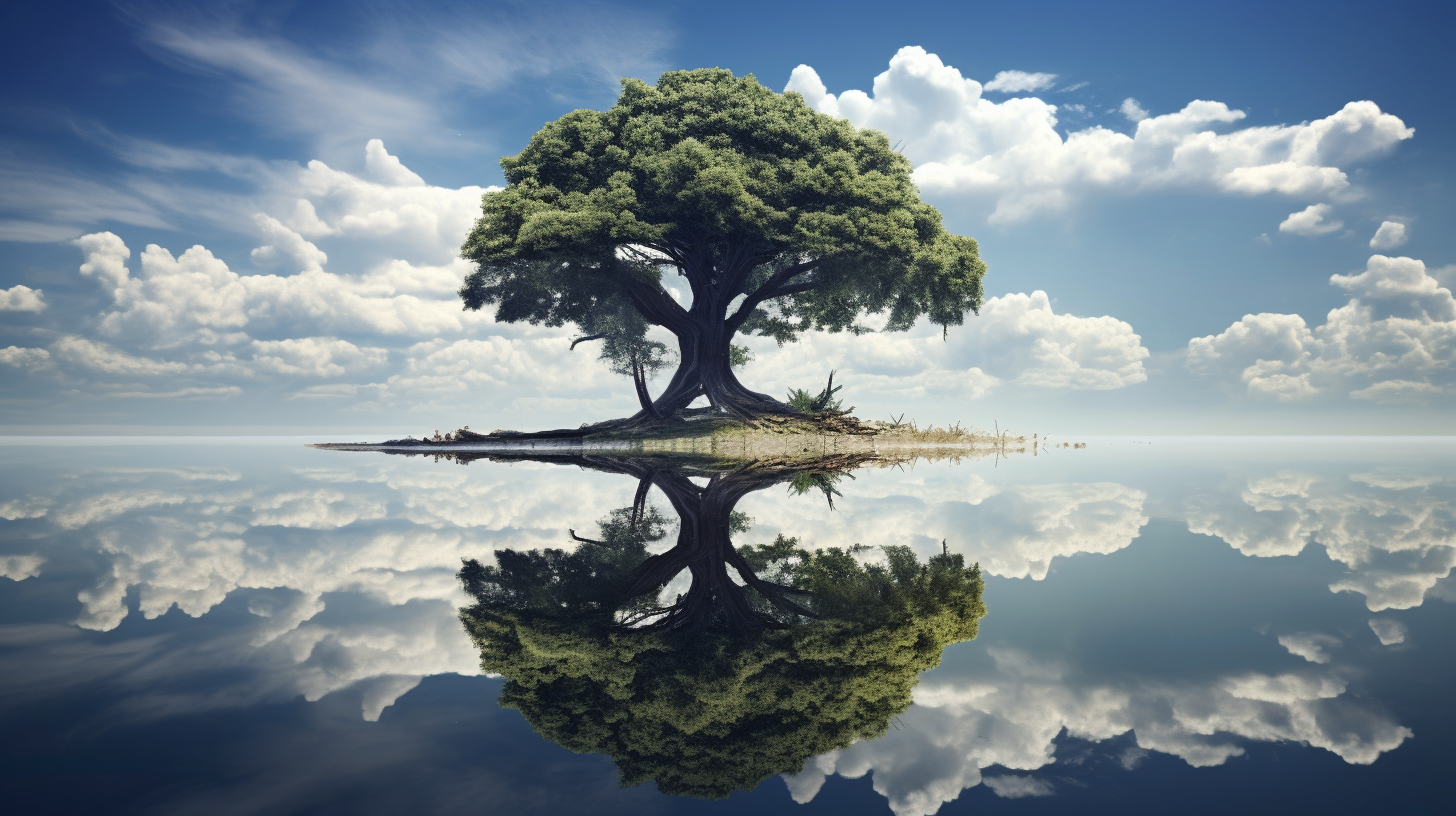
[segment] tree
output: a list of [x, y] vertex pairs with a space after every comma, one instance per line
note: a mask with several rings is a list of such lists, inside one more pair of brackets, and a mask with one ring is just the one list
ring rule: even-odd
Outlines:
[[[468, 310], [495, 305], [497, 320], [558, 326], [572, 322], [590, 336], [600, 317], [630, 305], [646, 326], [662, 326], [677, 338], [678, 367], [664, 390], [634, 421], [673, 414], [702, 394], [718, 410], [742, 417], [793, 412], [785, 403], [743, 387], [732, 371], [733, 338], [742, 331], [792, 342], [804, 329], [867, 331], [858, 321], [865, 314], [884, 314], [888, 330], [906, 330], [922, 315], [947, 328], [980, 308], [984, 270], [975, 240], [946, 233], [937, 210], [919, 199], [906, 158], [892, 151], [884, 135], [814, 111], [796, 93], [776, 94], [749, 76], [738, 78], [723, 68], [663, 73], [655, 87], [627, 78], [617, 104], [605, 112], [578, 110], [544, 126], [519, 155], [502, 159], [508, 186], [483, 197], [483, 213], [462, 248], [462, 255], [478, 264], [459, 291]], [[692, 303], [682, 307], [661, 284], [665, 268], [685, 278]]]
[[[719, 799], [778, 773], [798, 773], [809, 757], [884, 734], [891, 719], [909, 706], [920, 672], [937, 665], [946, 645], [975, 637], [984, 608], [979, 567], [966, 567], [960, 555], [942, 553], [922, 564], [907, 547], [885, 547], [883, 564], [861, 562], [861, 548], [808, 551], [783, 535], [767, 545], [720, 548], [730, 535], [746, 531], [746, 519], [732, 510], [733, 496], [749, 483], [762, 487], [794, 478], [794, 469], [769, 466], [749, 478], [723, 472], [711, 513], [700, 513], [712, 482], [690, 503], [673, 498], [674, 508], [684, 507], [676, 550], [698, 550], [684, 561], [693, 572], [693, 588], [665, 607], [658, 601], [660, 566], [674, 559], [648, 555], [648, 547], [666, 535], [665, 519], [639, 498], [600, 522], [600, 539], [581, 538], [575, 551], [498, 552], [496, 567], [467, 560], [459, 576], [475, 603], [461, 612], [462, 621], [482, 652], [482, 669], [507, 678], [500, 703], [519, 710], [538, 732], [575, 752], [606, 752], [618, 765], [624, 786], [653, 780], [666, 793]], [[651, 462], [593, 459], [585, 466], [627, 472], [661, 486], [688, 475]], [[746, 580], [732, 592], [719, 583], [699, 580], [714, 560], [720, 572], [732, 565]], [[806, 489], [832, 484], [833, 467], [800, 484]], [[792, 606], [775, 600], [767, 586], [795, 596]], [[717, 611], [702, 612], [702, 604], [688, 599], [695, 592]], [[752, 615], [733, 611], [741, 596]]]

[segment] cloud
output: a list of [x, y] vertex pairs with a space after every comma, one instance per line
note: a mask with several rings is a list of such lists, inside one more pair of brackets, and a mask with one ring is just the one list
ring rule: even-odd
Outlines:
[[264, 239], [273, 242], [251, 250], [250, 257], [255, 264], [262, 266], [272, 266], [291, 259], [304, 272], [321, 272], [328, 259], [327, 255], [299, 234], [272, 217], [258, 212], [253, 219]]
[[[240, 275], [203, 246], [195, 246], [178, 255], [151, 244], [140, 255], [140, 275], [133, 277], [126, 263], [132, 254], [119, 237], [109, 232], [90, 234], [74, 241], [86, 255], [81, 274], [98, 279], [115, 304], [100, 317], [101, 333], [148, 348], [170, 348], [186, 344], [235, 345], [250, 341], [249, 333], [262, 331], [314, 335], [322, 331], [435, 336], [488, 322], [483, 315], [461, 313], [455, 292], [469, 265], [456, 256], [456, 249], [477, 216], [482, 188], [445, 189], [412, 183], [404, 174], [419, 179], [390, 157], [376, 139], [367, 148], [373, 164], [393, 172], [388, 185], [336, 171], [317, 161], [300, 170], [274, 198], [295, 194], [283, 219], [259, 212], [254, 221], [269, 243], [253, 251], [254, 260], [271, 264], [291, 261], [300, 272], [289, 275]], [[329, 257], [304, 235], [384, 242], [382, 256], [366, 274], [342, 275], [323, 270]], [[401, 251], [415, 257], [415, 262], [386, 254]]]
[[998, 103], [982, 98], [982, 86], [918, 46], [906, 46], [891, 59], [889, 69], [875, 78], [871, 95], [855, 89], [832, 95], [812, 67], [801, 65], [793, 70], [785, 90], [801, 93], [810, 107], [886, 133], [892, 141], [906, 139], [905, 152], [915, 165], [914, 179], [927, 194], [989, 205], [991, 223], [1020, 222], [1036, 214], [1066, 210], [1086, 195], [1102, 191], [1134, 192], [1172, 188], [1193, 188], [1240, 195], [1277, 194], [1308, 199], [1326, 198], [1347, 192], [1351, 184], [1344, 167], [1385, 153], [1415, 133], [1398, 118], [1383, 112], [1371, 101], [1354, 101], [1328, 117], [1297, 125], [1255, 126], [1220, 132], [1247, 116], [1217, 101], [1194, 100], [1177, 112], [1142, 119], [1131, 136], [1096, 126], [1063, 137], [1057, 130], [1057, 106], [1035, 98], [1014, 98]]
[[347, 341], [328, 337], [312, 337], [270, 341], [252, 341], [253, 363], [259, 368], [286, 374], [316, 377], [339, 376], [349, 371], [374, 367], [385, 363], [388, 355], [386, 350], [379, 348], [361, 348]]
[[834, 369], [860, 393], [915, 398], [930, 396], [976, 399], [1003, 387], [1013, 386], [1044, 390], [1112, 390], [1143, 382], [1148, 377], [1143, 362], [1150, 354], [1129, 324], [1111, 317], [1081, 317], [1054, 311], [1049, 296], [1040, 290], [1027, 294], [1011, 294], [987, 299], [979, 313], [943, 336], [939, 327], [926, 324], [904, 333], [874, 333], [858, 336], [845, 333], [808, 332], [796, 343], [793, 354], [775, 354], [772, 341], [750, 337], [747, 344], [758, 353], [758, 361], [751, 363], [747, 374], [756, 385], [778, 392], [821, 378], [827, 370]]
[[1058, 75], [1050, 73], [1032, 73], [1013, 70], [998, 72], [994, 79], [984, 85], [984, 90], [993, 92], [1012, 93], [1042, 90], [1052, 88]]
[[1310, 662], [1318, 664], [1328, 664], [1331, 660], [1330, 651], [1341, 646], [1343, 642], [1338, 638], [1327, 634], [1305, 632], [1278, 636], [1278, 643], [1292, 654], [1301, 657]]
[[1349, 303], [1329, 312], [1324, 323], [1311, 330], [1299, 315], [1265, 313], [1246, 316], [1220, 334], [1190, 339], [1186, 360], [1188, 370], [1224, 383], [1241, 382], [1247, 395], [1280, 401], [1302, 400], [1325, 394], [1386, 403], [1429, 400], [1448, 393], [1456, 374], [1456, 299], [1430, 275], [1420, 260], [1373, 255], [1362, 273], [1331, 276], [1330, 281], [1350, 294]]
[[0, 363], [30, 370], [46, 369], [52, 367], [51, 355], [48, 350], [41, 348], [26, 348], [13, 345], [0, 350]]
[[[267, 243], [253, 250], [252, 260], [281, 268], [261, 273], [235, 268], [207, 247], [195, 245], [178, 254], [153, 243], [136, 255], [114, 232], [89, 233], [72, 242], [82, 251], [81, 276], [95, 282], [109, 302], [95, 317], [73, 320], [48, 349], [11, 348], [0, 360], [28, 369], [59, 368], [58, 382], [99, 398], [188, 399], [226, 398], [282, 386], [292, 398], [334, 400], [351, 410], [372, 411], [401, 406], [431, 413], [513, 409], [534, 414], [624, 410], [631, 393], [590, 352], [568, 353], [570, 328], [497, 325], [489, 313], [463, 311], [456, 290], [472, 265], [457, 256], [459, 246], [478, 214], [483, 187], [443, 188], [426, 184], [374, 139], [364, 149], [366, 171], [355, 176], [314, 160], [303, 167], [276, 165], [263, 174], [269, 190], [258, 198], [271, 208], [254, 214], [253, 224]], [[189, 166], [214, 160], [203, 156], [166, 154], [156, 161]], [[97, 373], [129, 382], [96, 383]]]
[[194, 387], [182, 388], [169, 391], [129, 390], [113, 392], [105, 395], [109, 398], [140, 399], [220, 399], [240, 396], [243, 392], [239, 386], [221, 386], [219, 387]]
[[96, 178], [95, 172], [82, 174], [51, 164], [39, 157], [0, 156], [0, 211], [14, 215], [0, 221], [0, 241], [47, 242], [70, 239], [82, 231], [78, 225], [109, 221], [150, 228], [170, 228], [172, 224], [152, 201], [127, 185]]
[[323, 122], [346, 138], [368, 133], [398, 132], [403, 128], [441, 129], [437, 112], [424, 98], [384, 87], [335, 61], [317, 58], [302, 48], [279, 38], [259, 36], [213, 20], [152, 19], [142, 25], [139, 32], [157, 55], [175, 67], [224, 79], [234, 95], [236, 109], [249, 112], [253, 119], [293, 133], [321, 134]]
[[185, 9], [180, 12], [130, 11], [131, 18], [144, 44], [165, 64], [218, 81], [229, 98], [228, 111], [275, 131], [308, 135], [330, 144], [344, 144], [370, 136], [405, 137], [425, 149], [459, 152], [463, 143], [440, 115], [446, 101], [463, 93], [498, 92], [525, 78], [586, 83], [593, 89], [613, 85], [622, 76], [649, 73], [672, 39], [658, 15], [594, 4], [575, 6], [569, 14], [547, 8], [482, 7], [454, 4], [404, 13], [387, 7], [361, 7], [354, 16], [353, 37], [334, 51], [288, 37], [289, 26], [271, 32], [219, 9]]
[[1368, 622], [1371, 629], [1376, 635], [1382, 645], [1389, 646], [1404, 643], [1408, 635], [1407, 627], [1396, 619], [1388, 617], [1372, 617]]
[[1395, 248], [1405, 244], [1408, 239], [1407, 229], [1404, 223], [1390, 221], [1383, 221], [1369, 243], [1370, 248], [1378, 250], [1386, 250]]
[[1304, 236], [1318, 236], [1337, 231], [1343, 227], [1343, 222], [1337, 220], [1326, 221], [1333, 209], [1327, 204], [1312, 204], [1304, 210], [1290, 215], [1279, 226], [1279, 231]]
[[8, 289], [0, 289], [0, 311], [34, 312], [38, 313], [44, 310], [47, 305], [43, 299], [43, 291], [22, 285], [16, 285]]
[[125, 376], [150, 376], [182, 373], [192, 369], [187, 363], [154, 360], [130, 354], [103, 343], [95, 342], [79, 336], [66, 336], [58, 340], [52, 347], [56, 358], [102, 373]]
[[1120, 108], [1121, 113], [1130, 121], [1135, 123], [1148, 119], [1150, 116], [1149, 112], [1140, 105], [1136, 99], [1132, 98], [1127, 98], [1121, 103]]

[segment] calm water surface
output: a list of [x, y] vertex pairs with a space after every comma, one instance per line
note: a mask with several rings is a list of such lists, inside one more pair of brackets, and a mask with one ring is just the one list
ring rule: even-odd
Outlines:
[[[847, 692], [868, 676], [851, 661], [804, 684], [840, 708], [790, 724], [767, 697], [729, 717], [733, 756], [765, 754], [757, 787], [715, 800], [665, 794], [690, 770], [699, 785], [745, 786], [698, 758], [642, 754], [643, 732], [712, 705], [709, 692], [682, 684], [667, 703], [633, 698], [669, 680], [639, 677], [589, 715], [521, 679], [482, 671], [483, 646], [461, 620], [475, 602], [457, 576], [466, 560], [493, 567], [498, 552], [555, 549], [572, 565], [600, 538], [635, 505], [637, 475], [538, 462], [455, 461], [304, 449], [296, 439], [145, 444], [70, 440], [0, 445], [0, 800], [6, 813], [839, 813], [1098, 812], [1451, 812], [1453, 798], [1443, 778], [1456, 754], [1456, 578], [1456, 443], [1442, 439], [1093, 439], [1085, 450], [1049, 450], [1033, 456], [860, 469], [822, 485], [786, 474], [735, 496], [735, 546], [795, 536], [806, 549], [851, 548], [861, 568], [887, 563], [884, 547], [906, 547], [924, 565], [948, 554], [981, 566], [986, 617], [948, 640], [937, 666], [904, 681], [914, 703], [868, 702]], [[644, 497], [665, 522], [644, 553], [667, 553], [678, 540], [681, 509], [659, 485]], [[579, 670], [580, 655], [561, 653], [552, 670], [601, 700], [610, 666]], [[862, 737], [842, 748], [825, 735], [853, 696]], [[659, 595], [664, 606], [693, 589], [686, 571]], [[659, 775], [622, 788], [619, 765]], [[682, 484], [712, 491], [703, 475], [679, 474]]]

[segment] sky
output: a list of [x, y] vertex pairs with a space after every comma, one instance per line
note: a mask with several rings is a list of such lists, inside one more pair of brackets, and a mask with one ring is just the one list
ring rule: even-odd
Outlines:
[[630, 381], [611, 373], [587, 345], [568, 350], [575, 329], [496, 324], [489, 313], [463, 312], [455, 292], [471, 267], [456, 254], [484, 193], [503, 182], [498, 159], [518, 152], [541, 125], [577, 108], [610, 108], [624, 76], [653, 82], [662, 71], [718, 66], [800, 95], [820, 112], [883, 131], [911, 161], [923, 197], [942, 211], [948, 230], [977, 238], [988, 267], [985, 305], [943, 339], [938, 326], [860, 336], [811, 334], [789, 347], [753, 337], [744, 384], [771, 394], [820, 385], [832, 369], [859, 417], [1076, 434], [1446, 434], [1456, 431], [1456, 238], [1456, 142], [1449, 6], [1435, 3], [956, 3], [106, 4], [6, 3], [0, 17], [0, 341], [0, 433], [428, 433], [434, 430], [562, 427], [628, 414], [637, 407]]

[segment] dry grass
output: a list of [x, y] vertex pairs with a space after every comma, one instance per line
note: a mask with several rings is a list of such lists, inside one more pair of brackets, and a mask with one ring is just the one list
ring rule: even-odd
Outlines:
[[958, 424], [920, 428], [914, 420], [862, 421], [846, 415], [827, 413], [792, 417], [768, 417], [749, 422], [700, 414], [632, 432], [601, 433], [562, 439], [512, 433], [482, 435], [463, 430], [439, 440], [393, 440], [383, 443], [321, 444], [320, 448], [449, 454], [453, 452], [538, 452], [546, 455], [597, 452], [619, 455], [656, 456], [722, 461], [813, 460], [837, 456], [861, 456], [888, 466], [917, 460], [972, 459], [1028, 454], [1054, 447], [1085, 447], [1084, 443], [1046, 444], [1035, 435], [1031, 438], [1002, 431], [996, 422], [993, 432]]

